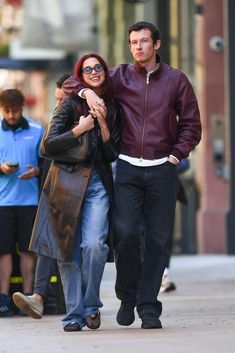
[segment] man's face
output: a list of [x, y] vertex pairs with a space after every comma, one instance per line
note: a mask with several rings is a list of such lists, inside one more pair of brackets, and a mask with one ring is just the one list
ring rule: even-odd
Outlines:
[[62, 100], [64, 98], [65, 94], [62, 88], [58, 88], [58, 86], [55, 90], [55, 96], [56, 102], [56, 106], [58, 106]]
[[19, 123], [22, 118], [22, 106], [14, 106], [12, 107], [1, 107], [1, 110], [3, 118], [6, 120], [9, 125], [15, 125], [19, 124]]
[[155, 62], [156, 52], [160, 47], [161, 43], [159, 39], [154, 45], [150, 30], [148, 29], [143, 29], [139, 31], [132, 31], [130, 34], [130, 39], [129, 37], [130, 42], [129, 47], [135, 61], [139, 63], [140, 65], [144, 65], [148, 64], [153, 61]]

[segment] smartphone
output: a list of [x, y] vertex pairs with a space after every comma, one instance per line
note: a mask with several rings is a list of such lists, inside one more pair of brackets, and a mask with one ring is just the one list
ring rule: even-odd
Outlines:
[[19, 163], [17, 162], [12, 162], [8, 164], [9, 167], [14, 168], [18, 168], [19, 167]]

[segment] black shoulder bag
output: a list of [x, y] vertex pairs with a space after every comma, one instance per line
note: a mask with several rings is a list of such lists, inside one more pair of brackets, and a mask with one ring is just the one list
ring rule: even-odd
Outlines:
[[[60, 152], [53, 154], [47, 153], [44, 146], [44, 142], [46, 139], [48, 135], [50, 127], [50, 123], [45, 132], [41, 142], [40, 149], [41, 155], [46, 158], [57, 162], [78, 163], [86, 161], [91, 155], [91, 137], [89, 131], [88, 131], [77, 137], [77, 139], [78, 145], [62, 152]], [[77, 122], [75, 125], [78, 124]]]

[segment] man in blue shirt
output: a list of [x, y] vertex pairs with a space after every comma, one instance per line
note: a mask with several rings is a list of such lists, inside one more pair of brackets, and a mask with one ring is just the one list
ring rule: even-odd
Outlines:
[[39, 199], [38, 177], [40, 173], [40, 167], [41, 159], [39, 153], [39, 148], [44, 130], [40, 124], [22, 115], [24, 100], [23, 94], [18, 89], [8, 89], [1, 92], [0, 97], [0, 105], [1, 113], [3, 118], [0, 122], [0, 226], [1, 230], [0, 243], [0, 316], [8, 316], [13, 314], [9, 294], [11, 276], [13, 267], [12, 260], [12, 255], [18, 250], [20, 257], [20, 267], [23, 280], [23, 289], [24, 293], [32, 293], [33, 277], [33, 270], [35, 262], [35, 256], [28, 249], [34, 218]]
[[[22, 311], [26, 314], [33, 318], [38, 319], [42, 318], [44, 308], [45, 300], [47, 296], [47, 292], [48, 286], [56, 260], [52, 258], [42, 255], [38, 255], [35, 273], [35, 279], [34, 286], [33, 295], [26, 295], [20, 292], [15, 292], [12, 297], [15, 305]], [[69, 74], [63, 74], [56, 83], [55, 95], [56, 103], [56, 108], [64, 98], [65, 94], [62, 88], [62, 83], [72, 75]], [[45, 158], [43, 165], [42, 173], [41, 178], [41, 189], [45, 181], [51, 164], [51, 160]]]

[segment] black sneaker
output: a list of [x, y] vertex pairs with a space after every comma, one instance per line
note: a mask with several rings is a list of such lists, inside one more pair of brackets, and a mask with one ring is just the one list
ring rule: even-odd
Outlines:
[[131, 325], [134, 321], [135, 320], [135, 316], [134, 312], [135, 304], [128, 302], [122, 301], [119, 309], [117, 314], [116, 321], [117, 321], [119, 325], [127, 326]]
[[146, 329], [158, 329], [162, 328], [162, 325], [160, 320], [157, 316], [156, 314], [146, 314], [141, 317], [142, 323], [141, 328]]
[[14, 314], [13, 306], [12, 304], [11, 297], [7, 295], [0, 293], [0, 317], [6, 317], [13, 316]]

